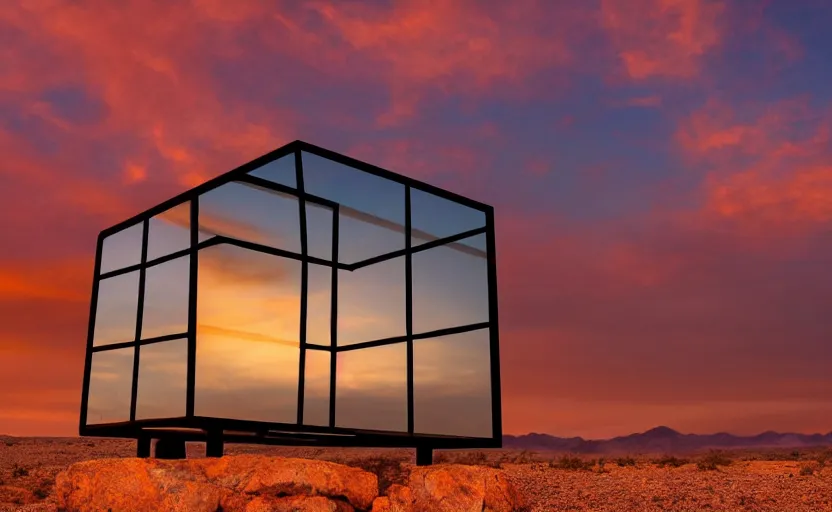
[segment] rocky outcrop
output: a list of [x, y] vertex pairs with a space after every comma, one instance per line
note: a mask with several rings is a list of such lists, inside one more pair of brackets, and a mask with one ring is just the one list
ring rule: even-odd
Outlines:
[[477, 466], [451, 465], [438, 465], [414, 468], [410, 475], [408, 488], [412, 492], [413, 511], [451, 512], [514, 512], [526, 509], [523, 498], [507, 478], [504, 472], [493, 468]]
[[149, 459], [101, 459], [73, 464], [56, 478], [55, 496], [59, 507], [67, 512], [120, 511], [255, 512], [349, 512], [363, 511], [384, 512], [474, 512], [507, 512], [524, 510], [522, 499], [500, 470], [474, 466], [446, 465], [413, 468], [407, 486], [393, 484], [384, 496], [378, 497], [378, 476], [364, 470], [326, 461], [250, 455], [241, 455], [210, 459], [169, 460]]
[[215, 512], [221, 508], [225, 512], [279, 511], [283, 510], [343, 512], [369, 509], [378, 492], [377, 476], [363, 470], [324, 461], [247, 455], [210, 459], [170, 460], [146, 459], [104, 459], [76, 463], [56, 477], [56, 495], [60, 506], [68, 511], [81, 512], [106, 510], [139, 512], [152, 511]]

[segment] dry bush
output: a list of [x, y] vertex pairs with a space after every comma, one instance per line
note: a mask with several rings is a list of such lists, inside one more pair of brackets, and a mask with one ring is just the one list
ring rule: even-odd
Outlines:
[[620, 457], [616, 459], [615, 458], [615, 462], [618, 466], [623, 467], [629, 466], [633, 467], [636, 466], [636, 461], [633, 457], [629, 456], [625, 457]]
[[563, 456], [557, 460], [554, 459], [549, 462], [549, 468], [568, 470], [576, 471], [583, 470], [589, 471], [595, 466], [595, 460], [584, 460], [578, 457]]
[[657, 466], [661, 468], [668, 466], [675, 468], [677, 468], [689, 463], [690, 462], [688, 459], [680, 458], [674, 456], [666, 455], [654, 461]]
[[461, 453], [456, 456], [454, 461], [456, 464], [469, 465], [473, 466], [478, 465], [488, 465], [489, 462], [488, 457], [484, 452], [480, 451], [474, 452], [465, 452]]
[[707, 455], [705, 456], [696, 463], [699, 470], [707, 471], [710, 470], [717, 470], [719, 466], [729, 466], [733, 461], [720, 451], [712, 451]]
[[28, 476], [29, 472], [28, 469], [25, 468], [15, 463], [13, 466], [12, 472], [12, 476], [16, 478]]
[[527, 464], [532, 463], [536, 461], [536, 455], [528, 450], [523, 450], [517, 454], [509, 460], [506, 460], [506, 462], [510, 462], [516, 464]]
[[512, 462], [516, 459], [510, 459], [508, 455], [504, 455], [498, 460], [491, 460], [485, 452], [479, 451], [474, 452], [464, 452], [453, 454], [441, 452], [434, 455], [434, 464], [455, 464], [477, 466], [484, 466], [500, 468], [502, 462]]
[[821, 469], [821, 465], [817, 464], [806, 463], [801, 465], [799, 472], [800, 476], [810, 476], [814, 474]]

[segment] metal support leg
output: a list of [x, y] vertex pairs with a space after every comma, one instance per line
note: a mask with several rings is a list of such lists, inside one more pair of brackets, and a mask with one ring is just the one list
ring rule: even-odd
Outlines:
[[416, 466], [425, 466], [432, 465], [433, 461], [433, 449], [429, 447], [416, 447]]
[[157, 440], [155, 448], [155, 457], [158, 459], [185, 459], [186, 457], [185, 441], [183, 439], [169, 438], [161, 438]]
[[147, 435], [141, 433], [137, 439], [137, 458], [146, 458], [150, 457], [151, 445], [151, 438]]
[[206, 446], [206, 457], [223, 457], [224, 445], [221, 430], [215, 430], [213, 431], [209, 431], [207, 435]]

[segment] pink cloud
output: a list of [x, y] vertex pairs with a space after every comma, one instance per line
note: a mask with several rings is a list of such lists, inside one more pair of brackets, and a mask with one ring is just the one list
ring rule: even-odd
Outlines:
[[653, 77], [686, 78], [697, 76], [701, 69], [701, 60], [710, 52], [718, 47], [722, 39], [720, 23], [724, 10], [723, 2], [707, 0], [603, 0], [601, 11], [603, 24], [616, 48], [627, 75], [634, 80], [643, 80]]

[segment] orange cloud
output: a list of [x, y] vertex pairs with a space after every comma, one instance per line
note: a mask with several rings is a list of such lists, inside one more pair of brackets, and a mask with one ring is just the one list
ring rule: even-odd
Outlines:
[[601, 6], [602, 23], [610, 35], [628, 76], [636, 81], [654, 77], [689, 78], [697, 75], [701, 67], [701, 59], [718, 46], [722, 39], [719, 24], [724, 8], [723, 2], [708, 0], [603, 0]]
[[772, 178], [752, 170], [735, 174], [724, 180], [711, 180], [708, 186], [707, 210], [721, 216], [733, 219], [751, 219], [764, 224], [769, 228], [775, 223], [792, 223], [802, 221], [825, 222], [832, 220], [832, 165], [821, 165], [816, 167], [796, 169], [786, 177]]
[[0, 270], [0, 300], [55, 299], [63, 301], [80, 302], [88, 301], [92, 275], [92, 259], [79, 261], [75, 260], [61, 260], [57, 262], [45, 261], [18, 262], [18, 263], [4, 262]]
[[[314, 8], [334, 26], [354, 49], [368, 54], [383, 63], [385, 75], [393, 95], [391, 108], [377, 120], [382, 125], [392, 125], [415, 115], [421, 98], [426, 89], [480, 91], [502, 80], [519, 88], [530, 75], [543, 69], [564, 66], [573, 60], [570, 47], [565, 38], [570, 23], [575, 23], [576, 13], [561, 8], [555, 16], [534, 2], [515, 2], [490, 12], [480, 3], [445, 0], [439, 1], [407, 0], [382, 10], [359, 4], [317, 3]], [[536, 33], [527, 26], [544, 17], [561, 30], [549, 25], [548, 31]]]
[[685, 154], [706, 166], [705, 195], [705, 214], [742, 222], [745, 227], [754, 229], [795, 228], [797, 223], [815, 223], [829, 220], [832, 204], [828, 199], [832, 190], [832, 155], [829, 145], [832, 116], [827, 110], [820, 115], [803, 100], [790, 100], [771, 104], [756, 113], [753, 109], [738, 109], [712, 101], [682, 122], [676, 137]]

